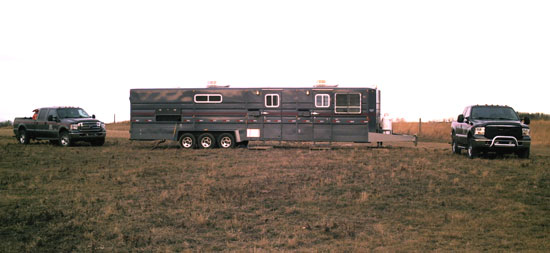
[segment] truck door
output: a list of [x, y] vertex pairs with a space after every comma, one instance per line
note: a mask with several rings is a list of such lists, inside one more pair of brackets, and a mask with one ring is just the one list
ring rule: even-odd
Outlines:
[[45, 132], [45, 137], [52, 138], [57, 138], [58, 136], [60, 125], [61, 124], [57, 122], [58, 117], [57, 113], [57, 109], [49, 109], [48, 113], [47, 114], [47, 124], [48, 126]]
[[34, 137], [41, 138], [46, 137], [46, 132], [48, 128], [47, 119], [47, 115], [48, 109], [41, 109], [39, 113], [38, 117], [35, 123], [34, 136]]
[[331, 95], [325, 91], [314, 91], [314, 108], [311, 113], [312, 117], [313, 131], [313, 141], [331, 141], [332, 137], [331, 114], [332, 109], [331, 102]]
[[261, 135], [263, 140], [281, 140], [282, 126], [282, 90], [268, 89], [270, 90], [263, 90], [264, 98], [264, 107], [261, 111], [262, 117], [262, 133]]

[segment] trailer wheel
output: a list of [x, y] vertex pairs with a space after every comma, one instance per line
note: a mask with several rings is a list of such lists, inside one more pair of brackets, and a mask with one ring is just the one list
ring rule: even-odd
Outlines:
[[199, 136], [199, 141], [198, 143], [200, 148], [207, 149], [213, 148], [213, 147], [215, 144], [215, 139], [213, 135], [209, 133], [204, 133]]
[[18, 141], [22, 144], [28, 144], [30, 140], [27, 135], [25, 130], [24, 129], [20, 129], [18, 133]]
[[185, 149], [191, 149], [195, 147], [196, 142], [195, 137], [193, 134], [189, 133], [185, 133], [180, 137], [179, 142], [180, 146]]
[[223, 149], [232, 148], [235, 146], [235, 139], [232, 134], [226, 133], [222, 133], [218, 138], [218, 146]]

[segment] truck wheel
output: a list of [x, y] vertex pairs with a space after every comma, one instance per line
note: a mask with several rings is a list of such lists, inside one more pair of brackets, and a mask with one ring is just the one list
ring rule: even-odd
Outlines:
[[71, 140], [68, 132], [66, 131], [64, 131], [60, 133], [60, 137], [59, 142], [62, 147], [68, 147], [72, 145]]
[[213, 135], [209, 133], [205, 133], [199, 136], [199, 141], [198, 143], [200, 148], [204, 149], [208, 149], [213, 148], [213, 147], [215, 143], [215, 139]]
[[182, 148], [186, 149], [190, 149], [195, 147], [196, 141], [194, 135], [189, 133], [186, 133], [182, 135], [179, 140], [179, 144]]
[[94, 146], [103, 146], [105, 142], [105, 138], [100, 138], [102, 139], [99, 139], [91, 141], [91, 145]]
[[27, 135], [26, 130], [22, 129], [20, 129], [18, 135], [18, 139], [19, 143], [24, 144], [28, 144], [30, 140]]
[[227, 149], [228, 148], [233, 148], [235, 145], [235, 139], [232, 134], [226, 133], [222, 133], [218, 138], [218, 146], [221, 148]]
[[527, 149], [523, 149], [516, 152], [516, 154], [517, 154], [519, 158], [526, 159], [528, 159], [530, 155], [530, 150], [529, 148]]
[[478, 152], [476, 148], [473, 147], [473, 140], [469, 140], [469, 142], [467, 143], [469, 143], [467, 151], [468, 158], [472, 159], [478, 156]]
[[461, 154], [461, 150], [459, 146], [458, 145], [458, 144], [454, 139], [453, 137], [452, 144], [452, 152], [455, 154]]

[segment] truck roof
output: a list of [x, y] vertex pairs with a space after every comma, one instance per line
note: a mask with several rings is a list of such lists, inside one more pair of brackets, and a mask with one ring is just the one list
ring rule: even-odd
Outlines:
[[82, 107], [66, 106], [53, 106], [49, 107], [42, 107], [39, 109], [56, 109], [71, 108], [80, 108]]
[[479, 105], [481, 104], [477, 104], [475, 105], [471, 105], [468, 107], [506, 107], [511, 108], [510, 106], [506, 105], [496, 105], [490, 104], [492, 105], [487, 104], [483, 105], [484, 104]]

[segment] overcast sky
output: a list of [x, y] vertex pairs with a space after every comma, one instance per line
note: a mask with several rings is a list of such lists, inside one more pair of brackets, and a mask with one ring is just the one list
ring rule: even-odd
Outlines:
[[507, 104], [522, 112], [550, 112], [550, 1], [280, 1], [111, 1], [0, 1], [0, 120], [12, 120], [17, 116], [30, 116], [34, 108], [54, 105], [81, 106], [105, 122], [111, 122], [115, 113], [118, 120], [129, 120], [129, 88], [146, 88], [205, 87], [208, 81], [239, 87], [311, 87], [318, 79], [342, 86], [378, 87], [382, 92], [382, 110], [397, 118], [430, 120], [454, 117], [468, 104]]

